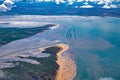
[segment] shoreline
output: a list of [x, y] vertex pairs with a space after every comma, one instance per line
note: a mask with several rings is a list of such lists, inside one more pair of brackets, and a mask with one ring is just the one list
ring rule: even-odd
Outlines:
[[[58, 68], [56, 78], [55, 80], [73, 80], [76, 74], [76, 67], [74, 62], [73, 59], [71, 59], [69, 55], [65, 54], [64, 57], [62, 54], [69, 49], [69, 46], [65, 44], [58, 44], [55, 46], [62, 48], [57, 54], [57, 61], [56, 61], [59, 66], [59, 70]], [[69, 73], [70, 73], [70, 74], [69, 75]]]
[[62, 54], [69, 49], [69, 45], [63, 44], [54, 44], [56, 45], [52, 45], [45, 47], [40, 48], [41, 51], [44, 51], [46, 47], [47, 48], [52, 47], [52, 46], [61, 48], [61, 50], [56, 53], [56, 56], [57, 58], [56, 62], [59, 66], [58, 70], [56, 71], [56, 75], [55, 80], [73, 80], [75, 78], [76, 74], [76, 66], [74, 60], [67, 54]]

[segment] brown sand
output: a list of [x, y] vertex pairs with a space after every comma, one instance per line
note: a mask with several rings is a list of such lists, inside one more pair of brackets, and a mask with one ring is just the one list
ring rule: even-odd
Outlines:
[[75, 78], [76, 72], [76, 67], [73, 60], [68, 56], [70, 55], [67, 55], [67, 54], [63, 56], [62, 53], [68, 50], [69, 48], [69, 46], [65, 44], [57, 44], [57, 46], [62, 48], [62, 50], [57, 53], [57, 61], [56, 61], [59, 66], [59, 68], [57, 72], [56, 80], [73, 80], [74, 76]]
[[75, 78], [76, 72], [76, 67], [74, 62], [72, 58], [69, 58], [71, 57], [67, 54], [61, 55], [70, 48], [69, 47], [69, 46], [65, 44], [57, 44], [55, 45], [48, 46], [46, 47], [40, 48], [41, 51], [44, 51], [45, 49], [46, 48], [54, 46], [57, 46], [61, 48], [61, 49], [57, 54], [57, 61], [56, 61], [59, 66], [59, 70], [58, 68], [56, 78], [55, 80], [73, 80], [74, 76]]

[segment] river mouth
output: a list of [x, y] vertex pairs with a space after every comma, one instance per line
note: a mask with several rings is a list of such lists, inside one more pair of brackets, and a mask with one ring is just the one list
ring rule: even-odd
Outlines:
[[[70, 52], [73, 54], [70, 54], [75, 62], [75, 63], [77, 67], [76, 74], [76, 78], [75, 76], [74, 80], [102, 80], [107, 79], [114, 80], [118, 80], [120, 79], [119, 74], [120, 76], [120, 72], [118, 71], [120, 68], [119, 56], [120, 48], [120, 38], [119, 40], [120, 34], [120, 29], [119, 24], [120, 26], [120, 20], [119, 18], [109, 17], [97, 17], [93, 16], [89, 17], [77, 16], [41, 16], [37, 15], [33, 17], [32, 15], [26, 15], [30, 17], [28, 18], [22, 18], [22, 20], [31, 21], [31, 20], [41, 22], [45, 22], [50, 23], [59, 24], [59, 27], [54, 29], [48, 30], [42, 33], [38, 33], [38, 34], [28, 38], [26, 38], [22, 40], [15, 41], [11, 43], [7, 44], [1, 48], [0, 47], [0, 52], [5, 51], [2, 49], [5, 49], [7, 51], [14, 50], [17, 48], [23, 47], [24, 48], [30, 48], [31, 46], [34, 47], [40, 45], [40, 47], [43, 47], [60, 43], [63, 43], [69, 45]], [[9, 20], [20, 20], [20, 16], [15, 16], [14, 19], [10, 18], [7, 18], [3, 19], [4, 21]], [[21, 17], [26, 17], [23, 15], [21, 15]], [[24, 45], [22, 44], [27, 44], [27, 47]], [[16, 48], [14, 47], [10, 47], [12, 46], [16, 46]]]

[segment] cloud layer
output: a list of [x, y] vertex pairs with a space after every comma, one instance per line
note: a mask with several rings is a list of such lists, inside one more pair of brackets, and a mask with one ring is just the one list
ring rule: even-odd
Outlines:
[[[55, 2], [56, 4], [65, 3], [71, 5], [75, 3], [76, 2], [80, 2], [84, 4], [79, 6], [77, 7], [84, 8], [93, 8], [94, 6], [95, 5], [90, 5], [89, 2], [91, 2], [98, 5], [102, 5], [101, 9], [102, 8], [108, 8], [106, 9], [111, 8], [118, 8], [116, 7], [120, 6], [120, 0], [28, 0], [28, 3], [30, 1], [31, 3], [31, 1], [35, 2], [33, 1], [38, 2], [44, 2], [42, 1], [47, 2]], [[14, 0], [17, 1], [23, 1], [21, 0]], [[116, 3], [118, 4], [115, 4]]]
[[42, 1], [47, 2], [55, 2], [57, 4], [63, 3], [67, 4], [72, 5], [77, 2], [79, 2], [83, 4], [75, 7], [80, 8], [94, 8], [95, 6], [91, 4], [88, 3], [91, 2], [95, 4], [95, 5], [102, 6], [99, 8], [104, 8], [108, 9], [112, 8], [116, 8], [120, 7], [120, 0], [6, 0], [3, 2], [4, 3], [0, 5], [0, 13], [1, 11], [4, 12], [10, 10], [11, 10], [12, 6], [14, 3], [15, 2], [19, 2], [23, 1], [28, 2], [44, 2]]

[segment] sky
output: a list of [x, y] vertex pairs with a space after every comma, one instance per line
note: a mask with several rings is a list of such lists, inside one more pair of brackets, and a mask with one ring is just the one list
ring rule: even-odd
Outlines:
[[[103, 5], [101, 8], [108, 8], [106, 9], [113, 8], [118, 8], [120, 5], [120, 0], [32, 0], [37, 2], [47, 1], [45, 2], [53, 1], [57, 3], [55, 4], [66, 3], [66, 2], [70, 5], [71, 5], [75, 2], [83, 2], [84, 1], [83, 5], [79, 6], [76, 7], [83, 8], [93, 8], [94, 6], [89, 4], [88, 2], [92, 2], [98, 5], [104, 4]], [[0, 4], [0, 12], [5, 12], [12, 9], [13, 5], [16, 1], [19, 2], [17, 1], [22, 1], [20, 0], [3, 0], [5, 1], [1, 0], [0, 1], [2, 1], [2, 4]], [[117, 4], [113, 4], [113, 2], [115, 2], [119, 3], [119, 5]], [[31, 0], [27, 0], [30, 1], [31, 1]]]

